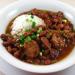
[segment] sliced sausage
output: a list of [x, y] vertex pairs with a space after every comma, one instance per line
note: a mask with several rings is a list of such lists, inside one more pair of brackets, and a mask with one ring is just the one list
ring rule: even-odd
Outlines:
[[32, 40], [33, 41], [27, 42], [24, 44], [25, 52], [26, 56], [30, 58], [33, 58], [37, 56], [40, 51], [38, 43], [36, 41]]

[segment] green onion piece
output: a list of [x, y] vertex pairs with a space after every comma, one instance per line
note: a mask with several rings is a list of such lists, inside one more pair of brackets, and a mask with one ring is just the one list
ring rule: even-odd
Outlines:
[[25, 32], [30, 32], [31, 30], [30, 29], [26, 29]]
[[32, 23], [32, 20], [30, 19], [26, 19], [27, 22]]
[[38, 37], [34, 34], [32, 34], [31, 37], [32, 39], [36, 39]]
[[40, 51], [44, 52], [46, 50], [43, 49]]
[[25, 41], [25, 37], [26, 36], [22, 35], [20, 37], [20, 44], [22, 44], [23, 45]]
[[25, 42], [30, 42], [32, 40], [30, 36], [28, 36], [25, 38]]
[[34, 28], [36, 24], [35, 22], [32, 22], [32, 28]]
[[37, 30], [37, 33], [41, 33], [43, 31], [41, 27]]
[[31, 16], [32, 20], [34, 17], [32, 14]]
[[34, 28], [36, 24], [33, 20], [32, 24], [32, 28]]

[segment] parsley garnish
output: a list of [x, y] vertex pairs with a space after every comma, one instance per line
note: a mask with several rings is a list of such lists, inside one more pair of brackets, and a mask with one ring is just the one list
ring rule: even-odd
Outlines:
[[32, 14], [31, 16], [32, 20], [34, 17]]
[[36, 24], [33, 20], [32, 24], [32, 28], [34, 28]]
[[43, 31], [41, 27], [37, 30], [37, 33], [41, 33]]
[[32, 39], [36, 39], [38, 37], [34, 34], [32, 34], [31, 37]]
[[23, 45], [25, 41], [25, 37], [26, 36], [22, 35], [20, 37], [20, 44], [22, 44]]
[[25, 38], [25, 42], [30, 42], [32, 40], [30, 36], [28, 36]]

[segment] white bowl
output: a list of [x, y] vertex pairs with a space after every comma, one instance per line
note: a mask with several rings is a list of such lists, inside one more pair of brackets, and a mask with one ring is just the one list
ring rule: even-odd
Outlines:
[[[0, 34], [4, 33], [7, 26], [10, 21], [16, 16], [21, 13], [29, 10], [35, 8], [41, 9], [45, 9], [55, 11], [60, 11], [64, 12], [65, 15], [73, 24], [75, 28], [75, 9], [71, 6], [55, 0], [51, 1], [52, 0], [20, 0], [22, 1], [18, 1], [12, 4], [1, 10], [0, 11]], [[50, 73], [60, 71], [65, 69], [75, 64], [75, 47], [70, 54], [64, 59], [54, 64], [48, 65], [47, 66], [41, 65], [43, 66], [38, 65], [34, 65], [26, 63], [23, 62], [15, 58], [10, 54], [9, 54], [5, 48], [4, 48], [2, 44], [2, 40], [0, 38], [0, 56], [7, 62], [15, 67], [19, 68], [19, 69], [31, 72], [40, 73]]]

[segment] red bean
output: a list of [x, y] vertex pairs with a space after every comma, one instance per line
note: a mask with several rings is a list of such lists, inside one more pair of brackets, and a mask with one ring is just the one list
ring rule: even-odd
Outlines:
[[10, 45], [10, 43], [8, 42], [3, 42], [3, 45], [6, 47]]
[[14, 54], [15, 57], [18, 58], [20, 57], [20, 51], [16, 51]]
[[1, 37], [3, 41], [7, 41], [8, 37], [6, 34], [2, 34], [0, 37]]
[[9, 46], [8, 45], [7, 50], [9, 53], [13, 53], [13, 51], [11, 47]]
[[40, 59], [35, 59], [34, 62], [36, 64], [40, 64]]
[[25, 31], [24, 36], [28, 36], [32, 34], [31, 32], [26, 32]]
[[51, 64], [51, 60], [50, 59], [46, 59], [48, 60], [45, 60], [44, 64], [45, 62], [45, 65], [47, 65]]

